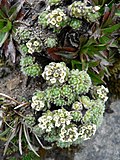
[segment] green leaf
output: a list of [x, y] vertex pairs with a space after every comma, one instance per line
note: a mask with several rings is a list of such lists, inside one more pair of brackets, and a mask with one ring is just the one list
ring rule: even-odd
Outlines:
[[0, 18], [4, 19], [6, 16], [2, 10], [0, 10]]
[[98, 85], [99, 84], [104, 84], [104, 82], [101, 77], [98, 76], [100, 75], [93, 73], [95, 72], [93, 72], [89, 70], [88, 69], [88, 74], [89, 74], [91, 78], [94, 83], [94, 84]]
[[8, 128], [6, 130], [0, 133], [0, 137], [2, 137], [6, 135], [6, 134], [10, 132], [10, 130], [12, 129]]
[[5, 25], [5, 21], [1, 19], [0, 20], [0, 31]]
[[102, 29], [102, 30], [104, 34], [111, 33], [118, 30], [119, 28], [120, 30], [120, 23], [118, 24], [116, 24], [108, 28], [106, 28]]
[[[6, 32], [10, 31], [12, 27], [12, 23], [8, 20], [4, 21], [6, 20], [2, 21], [4, 20], [0, 20], [1, 25], [0, 28], [0, 32]], [[2, 29], [1, 26], [4, 24], [6, 25], [5, 26], [4, 25]], [[6, 23], [7, 24], [5, 24], [5, 23]]]
[[93, 44], [96, 44], [96, 40], [94, 38], [90, 38], [87, 42], [82, 48], [88, 47]]
[[103, 44], [105, 44], [109, 42], [110, 42], [111, 39], [110, 38], [106, 36], [103, 36], [99, 38], [99, 42]]
[[9, 35], [8, 31], [7, 33], [1, 32], [0, 35], [0, 47], [2, 47], [2, 46], [8, 37]]
[[81, 70], [80, 68], [81, 71], [82, 69], [82, 63], [79, 61], [75, 60], [71, 60], [72, 68], [73, 69], [77, 68], [75, 67], [77, 66], [78, 70], [80, 65]]
[[90, 61], [92, 62], [88, 62], [88, 66], [91, 67], [95, 67], [99, 65], [100, 63], [100, 61]]

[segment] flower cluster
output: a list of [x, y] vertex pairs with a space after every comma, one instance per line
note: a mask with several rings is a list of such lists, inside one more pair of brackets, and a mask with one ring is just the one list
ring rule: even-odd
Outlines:
[[55, 125], [55, 127], [61, 127], [59, 126], [64, 127], [65, 127], [65, 126], [70, 124], [72, 119], [72, 117], [69, 111], [68, 111], [63, 108], [61, 109], [56, 110], [53, 112], [54, 116], [53, 114], [53, 118]]
[[79, 19], [73, 18], [72, 17], [69, 25], [74, 29], [79, 29], [82, 25], [82, 23]]
[[96, 130], [96, 125], [92, 124], [86, 124], [88, 125], [80, 126], [79, 131], [79, 135], [82, 140], [88, 140], [89, 139], [95, 134]]
[[48, 18], [47, 23], [50, 28], [57, 29], [57, 30], [62, 28], [66, 25], [68, 21], [68, 16], [63, 12], [65, 11], [59, 8], [56, 9], [52, 11], [52, 12], [48, 14], [47, 18], [47, 20]]
[[69, 68], [67, 67], [66, 66], [64, 62], [62, 62], [58, 63], [52, 62], [50, 64], [46, 66], [43, 73], [42, 74], [43, 78], [49, 83], [47, 84], [61, 84], [67, 81], [69, 73]]
[[34, 118], [33, 114], [28, 114], [24, 117], [24, 121], [30, 129], [31, 128], [35, 125], [35, 116]]
[[28, 56], [21, 58], [20, 64], [21, 66], [21, 71], [26, 75], [33, 77], [39, 76], [41, 73], [41, 66], [40, 66], [36, 63], [35, 62], [34, 58], [31, 57], [31, 56]]
[[48, 110], [47, 111], [47, 112], [38, 119], [39, 125], [38, 123], [39, 128], [45, 132], [49, 132], [53, 129], [51, 128], [54, 128], [54, 125], [52, 121], [53, 119], [53, 113]]
[[89, 22], [94, 22], [99, 16], [98, 12], [97, 11], [101, 8], [97, 6], [93, 7], [91, 6], [87, 6], [87, 4], [80, 1], [76, 1], [74, 2], [70, 5], [68, 7], [69, 12], [70, 16], [77, 18], [83, 19], [81, 18], [83, 17]]
[[105, 103], [108, 99], [107, 93], [108, 94], [109, 93], [108, 88], [106, 88], [102, 85], [100, 86], [93, 86], [92, 90], [91, 91], [94, 99], [95, 98], [99, 98], [103, 100]]
[[32, 102], [31, 107], [37, 111], [44, 110], [45, 106], [44, 97], [44, 92], [40, 91], [38, 92], [37, 93], [37, 94], [32, 97]]
[[82, 94], [88, 93], [89, 89], [91, 85], [91, 80], [88, 74], [84, 71], [74, 70], [74, 69], [70, 71], [68, 67], [66, 66], [64, 62], [57, 63], [53, 62], [52, 61], [49, 65], [45, 66], [44, 70], [42, 74], [43, 77], [50, 86], [43, 92], [45, 92], [44, 97], [47, 102], [55, 104], [56, 106], [60, 106], [71, 105], [74, 101], [73, 108], [75, 110], [77, 110], [77, 107], [81, 108], [82, 111], [82, 106], [81, 102], [76, 102], [75, 101], [77, 96], [81, 95]]
[[70, 114], [70, 112], [69, 112], [63, 108], [62, 109], [54, 110], [52, 113], [50, 110], [46, 110], [48, 111], [42, 115], [38, 120], [39, 124], [38, 125], [42, 131], [43, 129], [44, 131], [45, 132], [51, 132], [52, 129], [57, 127], [57, 128], [65, 126], [70, 124], [72, 117]]
[[28, 49], [28, 53], [32, 54], [34, 52], [39, 52], [41, 50], [42, 44], [41, 40], [40, 39], [34, 38], [35, 39], [30, 39], [26, 44], [26, 45]]
[[69, 80], [68, 82], [71, 87], [75, 93], [79, 95], [79, 94], [88, 93], [89, 89], [91, 85], [91, 79], [88, 74], [84, 71], [79, 71], [78, 69], [74, 70], [75, 69], [71, 70]]
[[72, 143], [78, 139], [79, 133], [78, 135], [78, 130], [77, 126], [73, 125], [68, 125], [70, 126], [64, 126], [61, 128], [60, 135], [60, 141], [65, 142], [69, 142], [67, 143], [71, 142]]

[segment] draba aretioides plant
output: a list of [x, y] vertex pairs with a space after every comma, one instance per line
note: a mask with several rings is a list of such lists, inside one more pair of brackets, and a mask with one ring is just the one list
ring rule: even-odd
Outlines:
[[[45, 141], [49, 142], [49, 144], [57, 146], [61, 148], [67, 148], [71, 146], [75, 146], [81, 142], [85, 140], [89, 139], [95, 134], [96, 130], [100, 125], [102, 123], [103, 115], [105, 107], [105, 103], [107, 100], [108, 89], [103, 86], [94, 86], [89, 75], [88, 75], [86, 71], [79, 71], [78, 69], [74, 69], [70, 70], [63, 62], [58, 63], [52, 62], [44, 68], [42, 75], [48, 85], [48, 87], [44, 90], [35, 92], [32, 98], [31, 106], [31, 110], [35, 111], [33, 115], [26, 114], [25, 121], [28, 125], [41, 140], [41, 138]], [[35, 125], [33, 127], [30, 123], [31, 116], [34, 116], [36, 120], [34, 121]]]
[[60, 1], [49, 0], [41, 3], [41, 10], [37, 11], [37, 15], [36, 22], [32, 25], [30, 27], [26, 26], [19, 26], [14, 36], [19, 45], [19, 49], [23, 56], [30, 54], [40, 60], [37, 56], [41, 55], [51, 59], [55, 61], [62, 61], [71, 62], [73, 68], [78, 68], [79, 70], [86, 69], [93, 80], [95, 84], [99, 84], [104, 83], [104, 75], [108, 78], [110, 74], [108, 70], [108, 66], [112, 65], [115, 60], [114, 58], [115, 54], [112, 49], [118, 48], [118, 42], [116, 39], [116, 34], [118, 34], [117, 30], [120, 28], [120, 24], [116, 20], [116, 11], [119, 7], [119, 3], [111, 1], [102, 1], [104, 0], [99, 1], [95, 0], [87, 1], [74, 1], [76, 0], [70, 1], [64, 0]]

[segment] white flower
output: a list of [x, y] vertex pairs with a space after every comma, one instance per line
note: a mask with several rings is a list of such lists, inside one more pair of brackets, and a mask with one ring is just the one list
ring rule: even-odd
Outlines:
[[60, 127], [61, 124], [60, 121], [55, 121], [55, 127]]
[[28, 48], [31, 48], [32, 44], [31, 42], [27, 42], [26, 45]]
[[64, 12], [59, 12], [60, 17], [61, 16], [65, 16]]
[[72, 108], [72, 109], [77, 110], [82, 110], [83, 108], [82, 103], [77, 101], [73, 103]]
[[55, 115], [53, 118], [54, 121], [58, 121], [59, 117], [60, 116]]
[[52, 116], [47, 116], [47, 120], [48, 122], [52, 120], [53, 119]]
[[51, 78], [50, 80], [51, 84], [57, 83], [56, 82], [56, 78]]
[[56, 18], [57, 22], [61, 22], [62, 20], [62, 16], [57, 16]]
[[63, 124], [65, 124], [66, 121], [65, 118], [60, 118], [60, 122]]
[[58, 76], [59, 78], [59, 73], [58, 72], [54, 72], [53, 76], [57, 78]]
[[50, 77], [48, 76], [47, 75], [45, 79], [47, 80], [50, 80]]
[[101, 8], [99, 6], [95, 6], [94, 9], [96, 11], [97, 11]]
[[42, 126], [39, 122], [38, 126], [43, 130], [47, 128], [46, 124], [42, 124]]
[[39, 42], [38, 41], [34, 41], [33, 45], [35, 46], [39, 46]]
[[46, 132], [51, 132], [52, 128], [53, 127], [49, 126], [46, 128]]
[[32, 98], [32, 102], [35, 102], [37, 100], [37, 96], [33, 96]]
[[66, 75], [66, 70], [61, 69], [60, 77], [61, 75], [61, 77], [65, 77]]
[[56, 20], [53, 18], [52, 20], [51, 18], [50, 24], [52, 24], [54, 26], [56, 24]]
[[54, 15], [58, 14], [58, 10], [56, 9], [57, 10], [53, 10], [52, 13]]
[[51, 69], [46, 71], [45, 72], [46, 76], [48, 76], [52, 75], [52, 70]]
[[34, 49], [33, 48], [29, 48], [28, 51], [28, 53], [32, 54], [34, 51]]
[[63, 126], [61, 129], [61, 133], [59, 134], [64, 135], [66, 132], [66, 130]]
[[59, 81], [61, 84], [65, 82], [65, 79], [64, 78], [60, 78]]
[[[54, 16], [54, 14], [50, 14], [49, 17], [52, 19]], [[48, 17], [47, 16], [47, 18], [48, 18]]]
[[66, 124], [69, 125], [71, 121], [70, 120], [66, 120]]
[[55, 25], [58, 29], [59, 25], [58, 24]]
[[37, 107], [36, 105], [34, 109], [37, 111], [40, 111], [41, 109], [41, 107], [37, 105]]
[[104, 101], [105, 103], [108, 99], [107, 95], [105, 98], [104, 96]]

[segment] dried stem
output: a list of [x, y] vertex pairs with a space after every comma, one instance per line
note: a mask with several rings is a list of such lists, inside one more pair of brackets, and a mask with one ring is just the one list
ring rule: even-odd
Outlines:
[[2, 96], [13, 101], [18, 104], [22, 104], [21, 103], [9, 96], [5, 94], [1, 93], [0, 92], [0, 96]]

